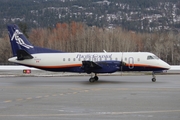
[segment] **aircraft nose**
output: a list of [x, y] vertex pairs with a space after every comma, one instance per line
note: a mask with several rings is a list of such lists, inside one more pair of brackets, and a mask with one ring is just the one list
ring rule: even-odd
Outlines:
[[168, 63], [164, 62], [165, 63], [164, 66], [165, 69], [169, 70], [171, 67]]

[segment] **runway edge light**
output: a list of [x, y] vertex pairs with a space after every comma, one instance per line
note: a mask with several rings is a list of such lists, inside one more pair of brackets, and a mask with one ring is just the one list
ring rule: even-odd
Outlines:
[[31, 72], [31, 70], [29, 69], [24, 69], [23, 72], [25, 74], [30, 74]]

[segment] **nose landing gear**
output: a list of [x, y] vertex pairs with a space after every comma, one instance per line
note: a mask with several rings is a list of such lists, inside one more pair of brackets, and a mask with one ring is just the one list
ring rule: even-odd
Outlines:
[[152, 77], [153, 75], [152, 82], [156, 82], [156, 77], [154, 72], [152, 72]]

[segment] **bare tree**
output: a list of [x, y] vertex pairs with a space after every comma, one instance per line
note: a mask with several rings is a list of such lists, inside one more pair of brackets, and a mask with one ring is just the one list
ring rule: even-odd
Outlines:
[[10, 46], [9, 37], [7, 33], [8, 32], [3, 32], [2, 38], [0, 38], [0, 57], [1, 55], [0, 59], [0, 63], [4, 64], [8, 64], [9, 62], [8, 63], [8, 58], [12, 57], [12, 50]]
[[[151, 52], [155, 54], [167, 62], [171, 64], [180, 64], [180, 34], [172, 32], [160, 33], [159, 32], [155, 33], [135, 33], [137, 32], [123, 30], [119, 27], [111, 29], [107, 29], [95, 27], [90, 27], [82, 23], [71, 22], [70, 24], [64, 23], [57, 23], [55, 28], [42, 28], [32, 29], [28, 34], [30, 42], [34, 45], [59, 50], [70, 52], [102, 52], [104, 49], [108, 52], [133, 52], [140, 51]], [[8, 34], [5, 32], [0, 40], [0, 56], [1, 54], [0, 63], [8, 63], [8, 57], [12, 56], [9, 41]]]

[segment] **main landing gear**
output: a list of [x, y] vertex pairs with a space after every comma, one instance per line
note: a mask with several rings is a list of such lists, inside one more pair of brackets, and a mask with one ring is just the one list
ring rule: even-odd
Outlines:
[[92, 72], [91, 74], [91, 79], [90, 77], [89, 82], [94, 83], [92, 82], [98, 81], [99, 77], [98, 79], [97, 73], [95, 73], [94, 77]]
[[[95, 73], [94, 77], [92, 72], [91, 74], [91, 78], [89, 80], [90, 83], [92, 83], [96, 81], [98, 81], [99, 77], [98, 79], [97, 73]], [[156, 77], [154, 72], [152, 72], [152, 82], [156, 82]]]
[[153, 75], [152, 82], [156, 82], [156, 77], [154, 72], [152, 72], [152, 77]]

